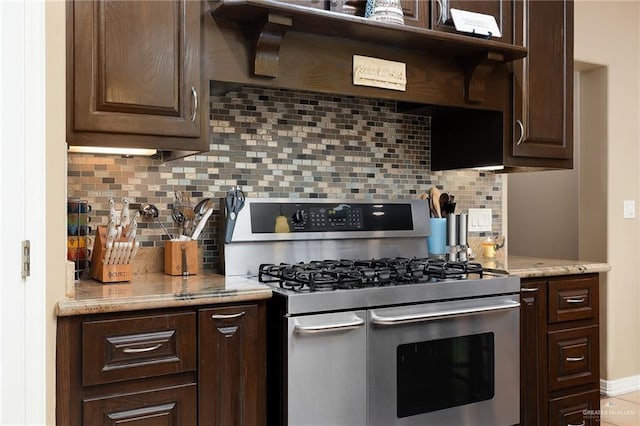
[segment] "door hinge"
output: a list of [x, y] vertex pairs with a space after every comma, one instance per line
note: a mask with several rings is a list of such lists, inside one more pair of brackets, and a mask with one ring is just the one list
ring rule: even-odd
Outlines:
[[30, 240], [26, 240], [22, 242], [22, 279], [26, 278], [30, 276]]

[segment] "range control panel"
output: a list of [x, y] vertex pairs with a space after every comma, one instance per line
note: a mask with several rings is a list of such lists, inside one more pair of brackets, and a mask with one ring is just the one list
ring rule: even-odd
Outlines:
[[[347, 204], [341, 204], [337, 206], [329, 208], [325, 207], [313, 207], [309, 209], [308, 221], [309, 229], [330, 230], [340, 229], [355, 230], [361, 230], [363, 225], [362, 218], [362, 207], [353, 207]], [[304, 210], [299, 210], [299, 212], [304, 212]]]
[[358, 202], [350, 203], [305, 203], [283, 202], [281, 203], [255, 203], [250, 205], [251, 211], [251, 227], [253, 233], [313, 232], [369, 231], [386, 230], [409, 230], [414, 229], [410, 204], [403, 204], [391, 203], [387, 204]]

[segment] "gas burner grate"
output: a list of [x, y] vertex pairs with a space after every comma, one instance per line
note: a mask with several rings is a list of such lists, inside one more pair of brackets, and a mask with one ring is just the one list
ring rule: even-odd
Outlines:
[[278, 283], [280, 287], [297, 291], [332, 291], [338, 289], [349, 289], [398, 285], [439, 281], [447, 279], [466, 279], [469, 274], [477, 274], [482, 278], [482, 268], [479, 263], [467, 262], [448, 262], [424, 258], [403, 258], [399, 257], [362, 260], [325, 260], [295, 263], [291, 264], [264, 264], [259, 267], [259, 281], [266, 283]]

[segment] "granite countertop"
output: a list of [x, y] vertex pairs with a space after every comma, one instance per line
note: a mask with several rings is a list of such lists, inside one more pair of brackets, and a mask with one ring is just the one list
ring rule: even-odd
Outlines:
[[[241, 277], [230, 277], [206, 271], [189, 277], [170, 276], [160, 272], [134, 274], [134, 279], [129, 282], [104, 284], [93, 280], [83, 280], [76, 283], [67, 298], [57, 303], [56, 312], [57, 316], [66, 316], [160, 308], [238, 302], [271, 298], [271, 288], [252, 279]], [[610, 270], [610, 266], [605, 263], [575, 260], [550, 259], [507, 255], [506, 259], [489, 260], [481, 258], [476, 259], [487, 270], [518, 276], [524, 278], [603, 272]]]
[[506, 259], [492, 261], [481, 258], [477, 259], [485, 269], [506, 273], [524, 278], [578, 274], [605, 272], [610, 270], [610, 266], [606, 263], [589, 261], [573, 260], [553, 259], [508, 255]]
[[58, 302], [56, 308], [56, 316], [66, 316], [160, 308], [248, 301], [270, 298], [272, 293], [269, 287], [254, 280], [241, 277], [228, 277], [210, 272], [204, 272], [186, 277], [178, 276], [170, 276], [163, 273], [150, 273], [134, 274], [133, 280], [129, 282], [104, 284], [93, 280], [85, 280], [75, 283], [73, 291], [66, 299]]

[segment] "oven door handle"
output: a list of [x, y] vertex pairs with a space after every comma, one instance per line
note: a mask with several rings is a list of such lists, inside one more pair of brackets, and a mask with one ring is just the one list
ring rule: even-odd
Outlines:
[[380, 316], [371, 311], [371, 319], [374, 324], [387, 326], [426, 321], [473, 315], [480, 313], [492, 312], [510, 309], [514, 309], [520, 307], [520, 302], [512, 301], [507, 304], [485, 306], [477, 308], [461, 309], [456, 309], [443, 311], [396, 316]]
[[354, 329], [364, 326], [365, 322], [362, 318], [357, 318], [353, 321], [342, 323], [322, 325], [305, 326], [297, 324], [294, 326], [294, 330], [298, 333], [305, 334], [311, 334], [327, 332], [340, 331]]

